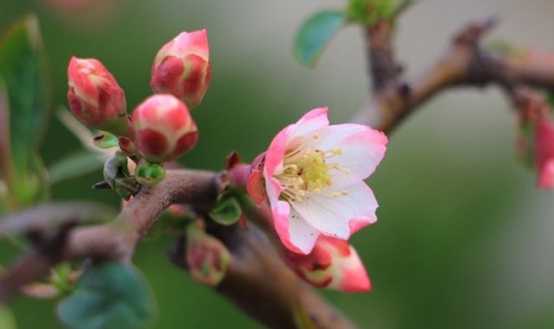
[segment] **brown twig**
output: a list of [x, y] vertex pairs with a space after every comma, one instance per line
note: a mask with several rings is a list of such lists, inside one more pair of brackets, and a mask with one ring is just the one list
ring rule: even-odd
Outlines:
[[[48, 275], [51, 267], [60, 261], [87, 258], [99, 260], [129, 261], [137, 243], [145, 235], [164, 209], [174, 203], [191, 204], [198, 213], [208, 213], [225, 183], [221, 175], [200, 171], [168, 170], [166, 179], [151, 189], [143, 190], [125, 206], [115, 221], [107, 224], [78, 228], [64, 232], [63, 239], [57, 238], [56, 248], [47, 248], [43, 246], [25, 256], [0, 277], [0, 303], [6, 302], [24, 286]], [[213, 234], [221, 239], [232, 252], [232, 263], [228, 274], [217, 290], [231, 300], [255, 319], [272, 328], [296, 328], [300, 317], [305, 314], [317, 329], [351, 329], [356, 328], [352, 324], [299, 279], [281, 260], [274, 246], [265, 234], [252, 224], [249, 228], [223, 227]], [[64, 219], [71, 219], [77, 216], [75, 206], [65, 207], [44, 206], [13, 217], [24, 223], [16, 227], [16, 232], [23, 232], [25, 226], [36, 232], [43, 225], [37, 225], [37, 214], [39, 209], [43, 217], [40, 223], [49, 222], [48, 218], [57, 218], [60, 223], [65, 223]], [[249, 215], [258, 217], [258, 223], [262, 223], [264, 214], [251, 209]], [[48, 239], [46, 246], [53, 246]]]
[[369, 109], [365, 109], [355, 116], [354, 121], [370, 125], [389, 134], [403, 122], [405, 118], [434, 96], [448, 89], [455, 87], [484, 87], [492, 83], [508, 91], [515, 86], [524, 85], [542, 88], [554, 91], [554, 66], [540, 62], [516, 60], [510, 55], [501, 55], [490, 52], [480, 47], [480, 41], [484, 35], [494, 27], [497, 22], [493, 17], [484, 20], [468, 24], [454, 37], [449, 48], [436, 62], [417, 79], [412, 82], [406, 82], [399, 79], [387, 84], [385, 88], [379, 90], [374, 94]]
[[[79, 211], [73, 206], [39, 206], [41, 218], [37, 218], [37, 210], [33, 209], [16, 216], [3, 224], [4, 230], [12, 229], [16, 232], [32, 232], [34, 237], [33, 242], [40, 242], [34, 251], [25, 256], [0, 276], [0, 303], [5, 302], [24, 285], [28, 284], [47, 275], [51, 266], [63, 260], [87, 258], [129, 261], [134, 251], [136, 244], [156, 221], [163, 210], [173, 203], [189, 203], [200, 209], [209, 209], [215, 200], [220, 188], [219, 176], [211, 172], [182, 170], [168, 170], [166, 179], [155, 187], [141, 191], [121, 212], [116, 220], [107, 224], [71, 229], [64, 233], [63, 240], [55, 245], [56, 248], [47, 248], [52, 241], [59, 241], [59, 237], [50, 232], [50, 225], [41, 225], [55, 221], [61, 223], [74, 221]], [[11, 224], [15, 219], [19, 221], [18, 225]]]

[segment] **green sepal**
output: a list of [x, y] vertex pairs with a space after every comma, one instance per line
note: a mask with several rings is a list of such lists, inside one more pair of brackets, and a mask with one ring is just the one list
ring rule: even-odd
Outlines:
[[108, 132], [102, 131], [94, 137], [93, 141], [95, 146], [102, 149], [107, 149], [117, 147], [119, 146], [118, 137]]
[[224, 193], [219, 197], [215, 206], [209, 213], [211, 218], [217, 223], [223, 225], [228, 226], [232, 225], [236, 223], [240, 220], [242, 213], [241, 207], [239, 202], [234, 196], [230, 195]]
[[144, 161], [144, 162], [140, 163], [136, 171], [136, 178], [139, 183], [143, 185], [149, 186], [153, 186], [157, 184], [162, 181], [165, 177], [165, 170], [163, 165], [156, 163], [152, 163]]

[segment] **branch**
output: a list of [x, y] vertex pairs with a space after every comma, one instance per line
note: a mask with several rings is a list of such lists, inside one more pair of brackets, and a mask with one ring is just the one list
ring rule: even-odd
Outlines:
[[[143, 190], [126, 205], [116, 220], [107, 224], [78, 228], [73, 228], [67, 223], [74, 223], [76, 217], [82, 215], [90, 217], [91, 208], [77, 207], [73, 204], [42, 206], [8, 218], [0, 228], [14, 232], [34, 232], [36, 250], [27, 254], [0, 277], [0, 304], [6, 302], [28, 284], [48, 275], [51, 267], [60, 261], [88, 258], [99, 260], [130, 261], [136, 245], [145, 235], [164, 209], [175, 202], [192, 205], [198, 213], [208, 213], [225, 184], [223, 175], [202, 171], [168, 170], [166, 178], [153, 188]], [[296, 328], [303, 314], [319, 329], [355, 329], [354, 325], [323, 300], [313, 289], [305, 284], [284, 264], [269, 237], [252, 223], [248, 228], [230, 227], [219, 227], [213, 234], [224, 242], [232, 254], [232, 262], [228, 273], [217, 291], [228, 298], [252, 317], [271, 328]], [[269, 223], [263, 212], [250, 209], [247, 213], [256, 219], [257, 224]], [[63, 227], [54, 235], [45, 233], [47, 228], [51, 232], [51, 225], [46, 226], [42, 223], [51, 223], [54, 218], [58, 227]], [[184, 248], [178, 248], [179, 255], [172, 258], [178, 264], [184, 267]], [[269, 226], [265, 226], [262, 230], [267, 231]]]
[[365, 109], [355, 116], [354, 121], [361, 123], [368, 124], [377, 129], [390, 133], [403, 122], [406, 117], [424, 104], [433, 97], [446, 90], [456, 87], [483, 87], [493, 83], [508, 92], [516, 86], [523, 85], [542, 88], [554, 91], [554, 66], [544, 62], [528, 60], [524, 61], [515, 58], [511, 54], [501, 55], [492, 53], [482, 48], [479, 43], [483, 36], [495, 26], [497, 22], [493, 17], [485, 20], [471, 23], [464, 27], [453, 39], [449, 48], [436, 62], [417, 79], [412, 82], [403, 82], [398, 80], [377, 91], [374, 95], [369, 110]]
[[[249, 315], [269, 328], [280, 329], [294, 329], [299, 328], [299, 322], [302, 317], [306, 317], [318, 329], [356, 329], [354, 325], [320, 297], [312, 288], [299, 279], [285, 264], [268, 236], [255, 225], [250, 225], [244, 229], [237, 226], [221, 229], [210, 233], [221, 239], [233, 254], [226, 276], [216, 290], [242, 309]], [[172, 258], [175, 264], [186, 268], [183, 243], [179, 243]]]
[[[215, 200], [220, 188], [219, 176], [211, 172], [182, 170], [168, 170], [166, 179], [151, 189], [144, 189], [125, 207], [114, 221], [106, 224], [72, 229], [72, 224], [82, 216], [91, 217], [90, 211], [99, 210], [85, 207], [80, 210], [73, 205], [48, 205], [29, 210], [19, 215], [7, 217], [0, 227], [0, 232], [24, 232], [31, 237], [36, 249], [25, 256], [0, 276], [0, 304], [6, 302], [25, 285], [46, 276], [52, 266], [61, 261], [88, 258], [99, 260], [114, 260], [129, 261], [133, 254], [136, 245], [156, 221], [163, 210], [173, 203], [183, 203], [192, 204], [199, 209], [209, 209]], [[53, 234], [52, 225], [62, 228]]]

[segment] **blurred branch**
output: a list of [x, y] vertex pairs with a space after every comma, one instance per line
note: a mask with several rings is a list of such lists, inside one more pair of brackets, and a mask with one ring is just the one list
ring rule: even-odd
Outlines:
[[61, 261], [92, 257], [96, 260], [114, 260], [129, 261], [133, 254], [137, 242], [141, 240], [155, 222], [163, 210], [173, 203], [189, 203], [200, 209], [208, 209], [214, 201], [219, 190], [218, 174], [203, 171], [169, 170], [165, 180], [151, 189], [144, 189], [124, 207], [118, 217], [110, 223], [85, 227], [74, 228], [75, 224], [88, 217], [98, 218], [99, 208], [88, 204], [70, 204], [44, 205], [7, 218], [0, 227], [1, 233], [24, 233], [33, 244], [34, 250], [26, 255], [13, 266], [0, 275], [0, 303], [6, 302], [22, 287], [47, 275], [51, 266]]
[[[26, 233], [35, 248], [0, 275], [0, 304], [6, 302], [25, 286], [48, 275], [51, 267], [60, 261], [90, 258], [96, 261], [109, 260], [130, 261], [136, 245], [146, 234], [165, 208], [174, 203], [190, 204], [198, 213], [208, 213], [226, 184], [224, 176], [212, 172], [183, 170], [168, 170], [166, 178], [153, 188], [142, 190], [124, 206], [118, 217], [110, 223], [85, 227], [74, 228], [74, 224], [90, 217], [97, 217], [98, 211], [94, 204], [67, 204], [45, 205], [8, 217], [0, 227], [0, 233]], [[233, 255], [229, 272], [217, 291], [231, 300], [253, 318], [272, 328], [297, 328], [299, 319], [304, 313], [317, 329], [354, 329], [354, 325], [343, 317], [297, 277], [282, 261], [275, 247], [266, 234], [252, 224], [248, 228], [230, 227], [220, 227], [213, 233], [225, 243]], [[263, 212], [250, 209], [248, 214], [256, 218], [255, 223], [269, 222]], [[184, 266], [184, 256], [179, 254], [172, 259], [179, 265]], [[184, 253], [184, 248], [178, 248], [178, 253]]]
[[[232, 253], [231, 262], [225, 278], [216, 289], [220, 293], [225, 296], [249, 315], [269, 328], [280, 329], [287, 329], [304, 328], [299, 326], [299, 318], [305, 316], [311, 323], [313, 329], [356, 329], [354, 325], [320, 297], [312, 288], [299, 279], [285, 264], [268, 236], [255, 225], [250, 225], [246, 228], [242, 228], [235, 226], [220, 229], [211, 233], [223, 241]], [[174, 263], [181, 267], [186, 268], [184, 242], [180, 242], [177, 246], [172, 257]]]
[[[470, 23], [455, 35], [447, 51], [428, 69], [415, 81], [409, 82], [398, 79], [392, 80], [383, 88], [377, 89], [373, 97], [369, 109], [365, 109], [356, 115], [354, 121], [366, 124], [390, 134], [409, 115], [433, 97], [444, 91], [454, 87], [482, 87], [492, 84], [499, 86], [509, 93], [516, 86], [523, 85], [542, 88], [554, 91], [554, 66], [544, 62], [514, 60], [513, 54], [498, 54], [488, 51], [480, 46], [481, 38], [497, 24], [495, 18], [490, 18]], [[381, 69], [372, 69], [372, 79], [376, 81], [375, 74]], [[370, 45], [373, 39], [369, 35], [367, 39]], [[383, 65], [379, 62], [371, 61], [373, 65]]]

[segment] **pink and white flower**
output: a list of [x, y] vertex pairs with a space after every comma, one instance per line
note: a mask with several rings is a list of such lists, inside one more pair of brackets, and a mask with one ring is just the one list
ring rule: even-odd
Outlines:
[[307, 113], [296, 123], [288, 126], [277, 134], [266, 152], [263, 160], [258, 160], [258, 165], [254, 165], [247, 187], [254, 200], [261, 201], [261, 190], [271, 206], [274, 227], [282, 242], [288, 249], [296, 253], [310, 254], [320, 235], [346, 240], [355, 232], [363, 227], [376, 221], [375, 212], [378, 206], [376, 198], [363, 180], [372, 174], [384, 156], [388, 139], [383, 133], [362, 125], [352, 124], [329, 125], [326, 108], [317, 108]]
[[288, 251], [285, 255], [285, 259], [287, 263], [302, 279], [316, 287], [323, 288], [323, 287], [348, 292], [363, 292], [371, 290], [371, 284], [366, 271], [355, 249], [346, 241], [328, 237], [321, 236], [310, 254], [306, 255], [302, 255]]
[[209, 58], [209, 48], [207, 30], [203, 29], [198, 31], [188, 32], [183, 32], [163, 46], [157, 54], [152, 68], [151, 87], [155, 93], [168, 93], [172, 94], [183, 101], [191, 108], [200, 104], [208, 88], [211, 77], [211, 66]]

